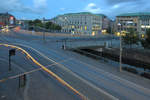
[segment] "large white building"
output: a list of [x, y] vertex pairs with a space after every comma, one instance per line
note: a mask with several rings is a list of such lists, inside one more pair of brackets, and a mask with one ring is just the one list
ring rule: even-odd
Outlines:
[[108, 19], [109, 20], [105, 15], [101, 14], [94, 14], [87, 12], [83, 12], [79, 13], [70, 13], [62, 15], [60, 15], [52, 19], [51, 18], [51, 22], [55, 23], [61, 26], [62, 28], [61, 32], [67, 32], [73, 34], [78, 34], [83, 35], [81, 34], [88, 35], [96, 35], [101, 34], [101, 33], [103, 29], [107, 29], [109, 24], [109, 23]]
[[[147, 29], [150, 29], [150, 13], [148, 12], [142, 12], [140, 13], [127, 13], [118, 15], [116, 19], [116, 31], [127, 31], [131, 28], [132, 28], [137, 32], [140, 34], [145, 34]], [[122, 24], [120, 25], [122, 26], [118, 26], [118, 23]]]

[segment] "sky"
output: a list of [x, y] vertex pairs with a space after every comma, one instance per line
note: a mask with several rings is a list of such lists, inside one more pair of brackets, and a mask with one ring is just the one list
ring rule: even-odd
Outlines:
[[150, 12], [150, 5], [149, 0], [0, 0], [0, 13], [3, 13], [8, 12], [12, 14], [18, 19], [42, 19], [44, 16], [46, 19], [50, 19], [58, 15], [60, 15], [66, 13], [87, 12], [95, 13], [97, 14], [101, 13], [107, 15], [109, 18], [114, 19], [116, 15], [123, 13], [142, 12]]

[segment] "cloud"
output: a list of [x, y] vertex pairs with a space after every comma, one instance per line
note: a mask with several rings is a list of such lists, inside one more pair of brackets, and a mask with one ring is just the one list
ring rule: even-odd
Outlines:
[[60, 8], [60, 11], [65, 11], [67, 9], [65, 8]]
[[1, 4], [0, 2], [0, 12], [14, 12], [29, 13], [36, 14], [43, 13], [43, 10], [46, 3], [46, 0], [36, 0], [36, 2], [34, 2], [34, 7], [30, 7], [26, 5], [25, 5], [20, 1], [22, 0], [0, 0]]
[[35, 10], [36, 8], [36, 12], [39, 13], [45, 13], [46, 12], [47, 4], [47, 0], [33, 0], [34, 8]]
[[97, 6], [97, 7], [101, 7], [100, 11], [101, 9], [100, 13], [102, 13], [112, 18], [116, 18], [114, 17], [116, 16], [123, 13], [128, 13], [143, 12], [149, 12], [150, 6], [150, 4], [148, 0], [107, 0], [103, 1], [104, 3], [105, 4], [97, 3], [96, 2]]
[[33, 1], [35, 8], [45, 8], [47, 5], [46, 1], [47, 3], [47, 0], [33, 0]]
[[116, 4], [112, 6], [112, 9], [116, 9], [120, 7], [120, 5]]
[[139, 2], [143, 0], [106, 0], [106, 3], [110, 5], [112, 5], [122, 3], [135, 2]]
[[85, 8], [84, 10], [90, 12], [94, 13], [98, 13], [102, 10], [94, 3], [89, 3]]

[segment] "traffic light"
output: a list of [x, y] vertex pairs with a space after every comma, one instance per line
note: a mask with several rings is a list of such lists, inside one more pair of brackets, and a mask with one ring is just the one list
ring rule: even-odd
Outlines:
[[9, 71], [11, 71], [11, 56], [14, 56], [16, 53], [16, 49], [13, 49], [9, 50]]
[[16, 51], [16, 49], [13, 49], [9, 50], [9, 56], [14, 56]]

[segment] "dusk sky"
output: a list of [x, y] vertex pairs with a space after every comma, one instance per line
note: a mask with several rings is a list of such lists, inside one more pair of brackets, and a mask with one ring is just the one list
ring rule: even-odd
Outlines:
[[0, 0], [0, 12], [8, 12], [12, 14], [17, 18], [20, 19], [33, 19], [47, 17], [45, 18], [49, 19], [55, 16], [66, 13], [84, 12], [101, 13], [102, 13], [110, 17], [111, 18], [115, 18], [115, 16], [122, 13], [131, 12], [150, 12], [150, 1], [148, 0]]

